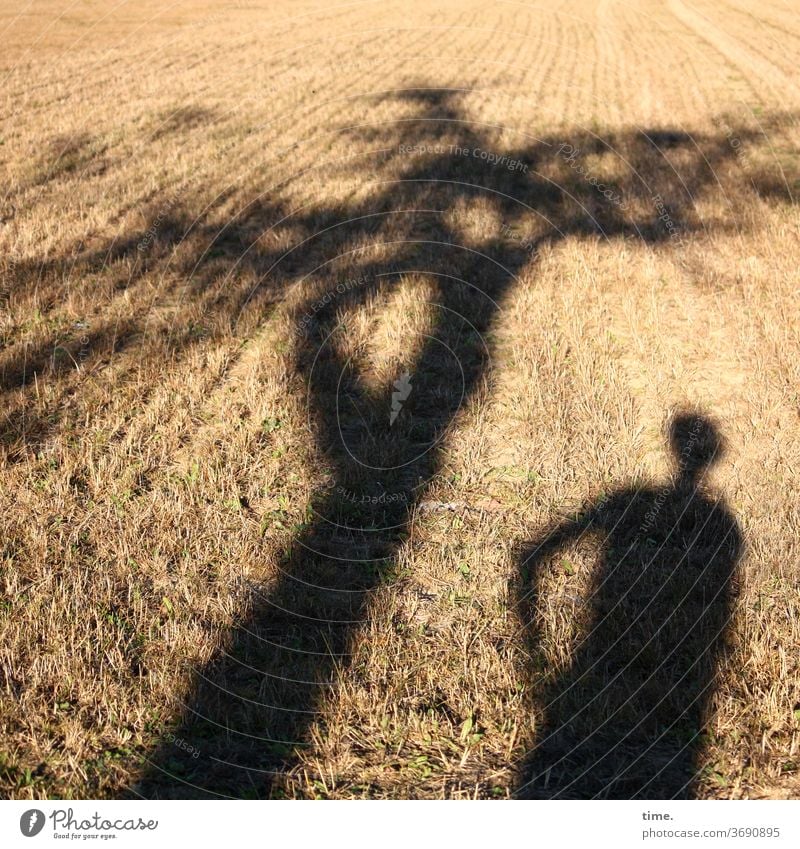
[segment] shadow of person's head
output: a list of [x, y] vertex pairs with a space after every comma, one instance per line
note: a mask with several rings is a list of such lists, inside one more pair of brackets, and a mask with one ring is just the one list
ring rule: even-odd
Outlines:
[[711, 418], [696, 411], [682, 410], [672, 416], [668, 424], [668, 441], [673, 453], [673, 461], [675, 465], [678, 486], [695, 486], [701, 479], [703, 474], [725, 454], [725, 442], [717, 426]]

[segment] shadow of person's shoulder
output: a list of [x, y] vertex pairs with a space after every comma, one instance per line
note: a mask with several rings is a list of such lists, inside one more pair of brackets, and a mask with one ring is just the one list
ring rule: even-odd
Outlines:
[[653, 508], [654, 504], [663, 503], [669, 499], [669, 488], [655, 486], [651, 484], [632, 484], [601, 495], [594, 504], [587, 507], [587, 514], [590, 522], [609, 530], [620, 525], [624, 526], [635, 524], [638, 519]]

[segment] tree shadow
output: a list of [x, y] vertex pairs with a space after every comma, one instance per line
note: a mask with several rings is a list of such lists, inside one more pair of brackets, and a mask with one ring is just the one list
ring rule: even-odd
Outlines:
[[[141, 212], [148, 225], [104, 239], [81, 240], [53, 255], [14, 261], [0, 256], [0, 308], [33, 295], [42, 320], [35, 334], [0, 334], [0, 393], [4, 394], [0, 442], [6, 460], [19, 461], [58, 437], [67, 393], [80, 393], [76, 372], [104, 368], [115, 353], [136, 348], [129, 368], [139, 370], [149, 363], [178, 362], [198, 344], [212, 343], [262, 322], [290, 285], [305, 277], [369, 272], [376, 275], [369, 285], [335, 300], [341, 309], [365, 301], [388, 281], [382, 276], [389, 266], [433, 263], [448, 273], [450, 262], [441, 260], [449, 241], [473, 248], [460, 253], [460, 265], [472, 276], [493, 260], [513, 274], [533, 260], [542, 244], [555, 244], [566, 237], [633, 238], [655, 246], [709, 230], [694, 208], [706, 192], [720, 188], [720, 175], [733, 168], [727, 182], [749, 180], [752, 191], [771, 201], [793, 202], [787, 182], [771, 172], [740, 169], [742, 152], [765, 141], [760, 133], [728, 122], [724, 133], [691, 135], [665, 127], [619, 132], [602, 137], [584, 130], [563, 136], [533, 140], [494, 162], [477, 154], [492, 153], [500, 135], [492, 128], [474, 127], [460, 106], [461, 92], [420, 88], [376, 96], [376, 102], [394, 97], [417, 110], [411, 118], [374, 127], [362, 125], [350, 133], [361, 142], [380, 142], [383, 150], [358, 164], [378, 174], [372, 184], [391, 187], [367, 201], [326, 202], [297, 211], [274, 190], [243, 198], [240, 212], [221, 225], [213, 218], [235, 191], [229, 187], [210, 203], [201, 202], [196, 186], [152, 199]], [[94, 316], [87, 331], [78, 325], [63, 327], [49, 321], [78, 282], [92, 281], [108, 303], [123, 292], [131, 296], [124, 320]], [[480, 199], [501, 219], [484, 240], [471, 241], [444, 222], [448, 205], [474, 203]], [[366, 239], [393, 229], [392, 262], [365, 261], [354, 254]], [[191, 107], [169, 124], [169, 133], [188, 132], [214, 115]], [[292, 250], [263, 246], [257, 235], [284, 228], [297, 240]], [[605, 159], [623, 172], [609, 184], [592, 182], [592, 169]], [[46, 408], [37, 402], [36, 379], [45, 379], [51, 392]], [[775, 131], [792, 120], [791, 114], [761, 121]], [[329, 165], [352, 178], [356, 165]], [[82, 137], [72, 145], [79, 153], [92, 145]], [[714, 230], [730, 226], [715, 220]]]
[[[367, 620], [372, 593], [391, 580], [394, 560], [406, 538], [409, 518], [441, 464], [446, 435], [460, 409], [491, 388], [492, 329], [508, 292], [543, 247], [568, 238], [635, 238], [653, 246], [706, 230], [694, 203], [717, 184], [719, 173], [734, 155], [724, 136], [689, 136], [671, 130], [633, 131], [606, 142], [587, 132], [569, 139], [535, 139], [500, 156], [497, 135], [466, 120], [457, 92], [416, 88], [391, 94], [415, 110], [412, 118], [356, 131], [361, 140], [380, 143], [379, 178], [368, 198], [329, 203], [285, 214], [300, 235], [295, 247], [275, 257], [259, 280], [279, 291], [301, 279], [319, 284], [293, 312], [295, 368], [307, 389], [310, 421], [320, 456], [331, 470], [330, 483], [311, 503], [312, 518], [294, 540], [273, 581], [255, 593], [247, 615], [212, 661], [196, 672], [193, 686], [170, 737], [147, 756], [148, 768], [130, 793], [145, 797], [274, 796], [288, 793], [286, 773], [307, 740], [326, 694], [351, 662], [351, 641]], [[394, 379], [378, 390], [365, 390], [362, 362], [346, 353], [347, 317], [409, 275], [423, 275], [431, 284], [432, 329]], [[569, 149], [625, 158], [626, 171], [605, 188], [626, 203], [615, 202], [568, 160]], [[738, 537], [733, 520], [696, 495], [683, 527], [698, 529], [706, 517]], [[448, 212], [481, 201], [490, 213], [477, 236], [461, 231]], [[639, 513], [656, 493], [620, 494], [598, 516]], [[257, 209], [226, 227], [228, 239], [265, 225]], [[686, 585], [683, 571], [665, 591], [675, 602]], [[617, 579], [610, 576], [605, 601], [622, 595]], [[656, 520], [658, 526], [678, 503], [671, 495]], [[253, 291], [236, 305], [241, 313], [251, 308]], [[669, 210], [671, 227], [664, 226], [662, 210]], [[715, 572], [718, 587], [729, 580]], [[714, 624], [703, 618], [703, 634]]]
[[[168, 743], [150, 759], [151, 769], [135, 789], [140, 795], [274, 795], [273, 777], [302, 740], [316, 712], [316, 703], [350, 659], [348, 646], [367, 615], [370, 593], [384, 582], [404, 536], [411, 511], [438, 467], [445, 431], [488, 372], [490, 352], [486, 338], [502, 295], [531, 255], [526, 249], [503, 246], [499, 232], [478, 249], [467, 246], [440, 220], [441, 212], [459, 199], [494, 191], [498, 207], [515, 220], [519, 201], [498, 187], [513, 189], [513, 180], [496, 180], [492, 186], [475, 182], [475, 167], [459, 158], [432, 157], [422, 168], [412, 156], [399, 152], [404, 169], [377, 198], [354, 206], [331, 207], [292, 218], [308, 236], [302, 242], [304, 273], [357, 281], [356, 286], [330, 285], [331, 298], [314, 298], [295, 309], [295, 367], [308, 388], [311, 424], [321, 451], [332, 470], [330, 486], [312, 503], [313, 520], [294, 542], [275, 583], [253, 603], [252, 611], [216, 661], [200, 672], [181, 727], [172, 736], [183, 744]], [[342, 317], [380, 292], [395, 287], [404, 274], [424, 274], [434, 286], [432, 328], [407, 371], [406, 391], [401, 378], [374, 392], [364, 391], [358, 363], [344, 355], [340, 338], [348, 332]], [[449, 93], [413, 91], [403, 95], [424, 108], [421, 118], [408, 124], [394, 143], [399, 151], [406, 140], [439, 137], [427, 121], [455, 121], [459, 114]], [[380, 254], [382, 228], [392, 219], [391, 258], [371, 258], [362, 245], [365, 236], [374, 237]], [[559, 201], [556, 187], [536, 181], [526, 195], [536, 194], [539, 210]], [[459, 137], [477, 148], [481, 137], [463, 128]], [[290, 252], [281, 262], [291, 264], [297, 259]]]
[[[367, 199], [328, 201], [297, 210], [271, 191], [251, 199], [221, 227], [186, 195], [146, 210], [150, 226], [95, 246], [75, 245], [58, 256], [14, 263], [2, 279], [10, 299], [35, 290], [45, 312], [57, 310], [72, 278], [103, 277], [114, 291], [131, 290], [146, 280], [155, 290], [120, 322], [103, 317], [87, 329], [45, 332], [32, 344], [14, 341], [0, 353], [0, 388], [6, 417], [0, 424], [0, 445], [9, 445], [12, 460], [59, 437], [62, 397], [80, 368], [98, 367], [120, 350], [136, 350], [132, 363], [176, 361], [210, 336], [196, 334], [197, 320], [209, 319], [211, 341], [227, 332], [263, 323], [273, 301], [302, 280], [313, 290], [294, 311], [293, 363], [308, 393], [309, 415], [320, 456], [331, 469], [331, 484], [312, 501], [312, 520], [296, 538], [276, 581], [256, 594], [247, 617], [213, 662], [199, 672], [176, 732], [193, 750], [166, 743], [148, 756], [151, 766], [137, 791], [143, 795], [270, 795], [281, 791], [281, 781], [296, 749], [304, 744], [322, 698], [351, 660], [348, 646], [368, 615], [371, 592], [388, 582], [412, 512], [439, 468], [446, 434], [458, 411], [491, 388], [492, 329], [509, 288], [535, 263], [540, 248], [567, 239], [636, 239], [655, 247], [727, 225], [700, 220], [694, 207], [740, 164], [730, 138], [743, 145], [759, 143], [758, 134], [738, 126], [723, 133], [690, 135], [668, 128], [627, 131], [603, 138], [585, 131], [533, 140], [508, 151], [501, 134], [468, 120], [457, 92], [421, 88], [388, 94], [409, 109], [410, 118], [351, 131], [353, 138], [381, 149], [356, 165], [326, 165], [373, 187]], [[419, 345], [410, 345], [404, 368], [381, 389], [367, 390], [360, 374], [365, 364], [346, 354], [347, 317], [415, 273], [431, 283], [432, 330]], [[733, 180], [749, 177], [754, 191], [764, 197], [791, 200], [780, 180], [741, 172]], [[292, 249], [263, 248], [257, 235], [284, 224], [295, 234]], [[483, 204], [479, 234], [463, 231], [448, 213]], [[35, 405], [37, 376], [62, 393], [43, 411]], [[591, 172], [607, 159], [622, 167], [614, 179], [598, 185]], [[159, 323], [152, 320], [152, 309], [178, 299], [176, 279], [181, 281], [180, 304]], [[82, 141], [75, 151], [77, 168], [88, 145]], [[205, 116], [191, 113], [188, 130]]]
[[[737, 563], [742, 552], [742, 537], [737, 521], [722, 501], [705, 490], [702, 473], [722, 455], [722, 439], [715, 424], [701, 414], [685, 412], [673, 418], [668, 435], [676, 466], [675, 479], [660, 488], [620, 489], [544, 534], [522, 557], [518, 607], [527, 635], [535, 690], [538, 703], [537, 744], [524, 765], [516, 795], [522, 798], [686, 798], [693, 794], [716, 676], [725, 658]], [[555, 600], [544, 592], [547, 569], [556, 553], [587, 535], [599, 537], [600, 563], [591, 576], [590, 591], [574, 601], [570, 619], [581, 623], [582, 637], [574, 648], [566, 668], [549, 674], [542, 654], [543, 632], [553, 624]]]

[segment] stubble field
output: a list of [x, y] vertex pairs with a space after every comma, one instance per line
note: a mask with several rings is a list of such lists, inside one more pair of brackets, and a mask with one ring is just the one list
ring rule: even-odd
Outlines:
[[800, 797], [800, 302], [798, 187], [800, 10], [795, 2], [727, 0], [603, 2], [109, 3], [41, 0], [0, 4], [0, 393], [0, 794], [14, 798], [77, 797], [510, 798]]

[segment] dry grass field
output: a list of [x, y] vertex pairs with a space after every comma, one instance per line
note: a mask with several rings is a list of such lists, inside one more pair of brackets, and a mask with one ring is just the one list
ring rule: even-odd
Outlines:
[[10, 797], [577, 798], [800, 798], [800, 214], [800, 8], [794, 0], [552, 0], [548, 2], [384, 2], [1, 0], [0, 117], [0, 794]]

